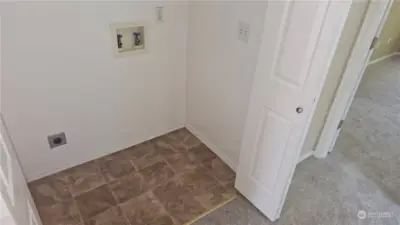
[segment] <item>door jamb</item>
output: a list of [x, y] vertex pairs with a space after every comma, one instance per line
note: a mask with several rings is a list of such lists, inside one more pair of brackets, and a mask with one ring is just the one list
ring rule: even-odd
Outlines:
[[[338, 123], [345, 118], [359, 86], [364, 72], [368, 64], [369, 59], [372, 53], [369, 49], [372, 40], [379, 35], [381, 31], [389, 13], [391, 5], [393, 4], [394, 0], [377, 1], [370, 0], [365, 17], [358, 36], [353, 48], [352, 52], [336, 93], [332, 104], [329, 110], [328, 115], [322, 130], [315, 149], [314, 156], [318, 158], [324, 158], [333, 148], [340, 131], [338, 128]], [[357, 77], [353, 75], [357, 73]], [[378, 13], [374, 10], [379, 10]]]

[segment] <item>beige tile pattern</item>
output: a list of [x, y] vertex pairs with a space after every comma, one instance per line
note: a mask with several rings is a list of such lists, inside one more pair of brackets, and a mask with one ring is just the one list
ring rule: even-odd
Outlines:
[[100, 166], [101, 170], [108, 181], [112, 181], [122, 177], [123, 176], [131, 173], [135, 171], [135, 170], [129, 158], [125, 157], [125, 155], [120, 152], [116, 152], [116, 153], [109, 155], [103, 157], [97, 160]]
[[73, 196], [76, 196], [83, 193], [100, 186], [105, 184], [106, 180], [101, 170], [99, 165], [94, 161], [90, 161], [67, 170], [65, 173], [67, 174], [69, 182], [70, 190]]
[[117, 203], [107, 185], [102, 186], [90, 191], [76, 197], [75, 198], [77, 206], [80, 212], [83, 219], [86, 220], [107, 210], [116, 205]]
[[185, 198], [183, 204], [177, 206], [177, 207], [169, 209], [169, 213], [181, 224], [183, 224], [195, 218], [199, 215], [206, 211], [206, 207], [205, 209], [198, 201], [193, 198]]
[[172, 180], [158, 187], [153, 191], [156, 196], [161, 202], [167, 210], [168, 211], [171, 209], [175, 208], [182, 204], [183, 204], [185, 198], [192, 195], [192, 192], [190, 190], [189, 185], [185, 183], [183, 179], [183, 175], [176, 177]]
[[201, 141], [196, 137], [190, 133], [187, 129], [183, 128], [172, 132], [166, 135], [166, 142], [170, 144], [176, 148], [182, 147], [187, 150], [197, 146], [201, 144]]
[[218, 182], [211, 174], [211, 173], [204, 168], [200, 168], [193, 171], [183, 174], [183, 181], [189, 188], [193, 193], [195, 193], [199, 191], [208, 190], [218, 184]]
[[130, 159], [136, 169], [136, 170], [140, 170], [152, 165], [163, 160], [163, 158], [160, 152], [156, 151], [156, 149], [153, 144], [149, 142], [145, 142], [140, 144], [124, 150], [123, 154], [128, 158]]
[[115, 198], [116, 198], [117, 202], [121, 203], [126, 201], [132, 198], [140, 195], [146, 191], [148, 186], [147, 184], [139, 173], [135, 172], [127, 175], [118, 180], [109, 183], [110, 188], [113, 193]]
[[142, 175], [144, 179], [150, 187], [151, 188], [155, 187], [167, 181], [174, 176], [174, 172], [173, 171], [168, 164], [164, 161], [160, 161], [153, 165], [145, 168], [144, 169], [139, 171]]
[[179, 152], [165, 156], [166, 161], [169, 163], [174, 170], [175, 172], [179, 173], [188, 172], [193, 170], [199, 167], [199, 164], [194, 160], [189, 157], [187, 152]]
[[85, 224], [86, 225], [129, 225], [127, 218], [123, 215], [121, 210], [120, 207], [115, 207], [109, 209], [104, 212], [97, 215], [88, 220]]
[[224, 163], [220, 158], [216, 157], [211, 159], [203, 162], [203, 165], [213, 173], [222, 184], [226, 184], [232, 182], [234, 182], [233, 181], [235, 177], [234, 173], [231, 168]]
[[225, 201], [226, 200], [231, 199], [235, 194], [230, 192], [225, 188], [221, 186], [216, 186], [208, 190], [204, 190], [195, 194], [194, 199], [198, 202], [205, 208], [212, 208]]
[[73, 199], [71, 197], [71, 199], [63, 201], [64, 202], [57, 202], [52, 205], [44, 205], [44, 206], [39, 204], [37, 208], [40, 213], [40, 216], [42, 220], [44, 225], [75, 225], [80, 222], [81, 222], [81, 219], [77, 208]]
[[59, 174], [47, 177], [33, 182], [28, 185], [32, 191], [32, 197], [34, 198], [35, 202], [42, 206], [49, 206], [53, 205], [58, 202], [62, 202], [68, 200], [72, 198], [69, 190], [67, 178], [64, 174], [60, 173]]
[[145, 225], [151, 222], [157, 218], [168, 215], [163, 206], [160, 202], [154, 195], [151, 191], [149, 191], [120, 205], [121, 208], [127, 217], [131, 224]]
[[159, 218], [158, 218], [155, 220], [149, 223], [148, 225], [174, 225], [174, 223], [172, 219], [170, 218], [172, 217], [167, 216], [163, 216]]
[[200, 145], [193, 148], [188, 151], [189, 156], [191, 159], [199, 161], [201, 163], [205, 163], [217, 157], [206, 145], [202, 144], [200, 144]]
[[206, 211], [237, 195], [233, 185], [235, 173], [225, 164], [209, 149], [187, 130], [183, 128], [151, 140], [60, 172], [28, 184], [42, 219], [45, 225], [176, 225], [183, 224], [195, 218]]

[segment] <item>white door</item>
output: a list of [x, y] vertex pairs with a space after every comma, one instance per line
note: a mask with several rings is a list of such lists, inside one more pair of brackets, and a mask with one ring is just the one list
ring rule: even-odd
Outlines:
[[[40, 225], [42, 224], [32, 199], [24, 176], [18, 160], [13, 148], [12, 142], [9, 137], [3, 120], [0, 113], [0, 161], [1, 159], [0, 168], [0, 188], [2, 207], [6, 207], [9, 214], [8, 217], [2, 218], [13, 225]], [[9, 225], [8, 223], [3, 225]]]
[[322, 86], [348, 14], [352, 1], [271, 1], [268, 6], [265, 19], [264, 30], [245, 128], [235, 186], [242, 194], [272, 221], [279, 217], [310, 122], [316, 103], [321, 92]]

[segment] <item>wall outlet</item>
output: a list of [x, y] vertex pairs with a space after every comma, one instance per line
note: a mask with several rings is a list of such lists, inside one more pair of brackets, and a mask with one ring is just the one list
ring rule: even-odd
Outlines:
[[49, 135], [47, 138], [48, 140], [49, 146], [51, 149], [67, 144], [67, 141], [66, 136], [64, 132], [60, 133], [54, 134], [53, 135]]
[[239, 40], [245, 43], [248, 43], [249, 38], [250, 34], [250, 25], [242, 21], [239, 21], [238, 28], [238, 40]]
[[388, 45], [391, 44], [392, 40], [392, 38], [388, 38], [387, 43]]

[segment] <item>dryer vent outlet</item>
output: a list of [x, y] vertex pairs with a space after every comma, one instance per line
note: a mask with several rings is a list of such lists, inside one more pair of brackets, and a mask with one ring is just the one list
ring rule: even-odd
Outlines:
[[51, 149], [67, 144], [67, 141], [66, 136], [64, 132], [63, 132], [55, 134], [51, 135], [50, 135], [47, 137], [49, 145], [49, 146]]

